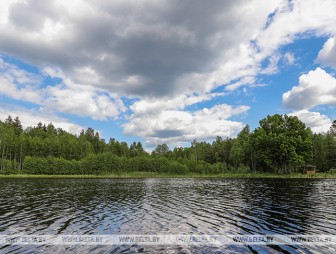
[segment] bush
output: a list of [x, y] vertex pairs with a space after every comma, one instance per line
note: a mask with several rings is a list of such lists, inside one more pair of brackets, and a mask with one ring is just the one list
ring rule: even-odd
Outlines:
[[[73, 160], [67, 160], [63, 158], [50, 157], [33, 157], [27, 156], [24, 161], [23, 166], [23, 173], [34, 174], [94, 174], [98, 175], [111, 173], [118, 174], [125, 172], [137, 172], [135, 171], [166, 173], [185, 174], [190, 172], [195, 173], [207, 174], [208, 173], [222, 173], [225, 169], [223, 163], [210, 164], [203, 161], [193, 161], [181, 158], [177, 160], [170, 160], [165, 157], [161, 156], [153, 158], [144, 156], [131, 158], [124, 157], [120, 157], [109, 152], [97, 154], [91, 154], [87, 156], [79, 161]], [[18, 167], [9, 161], [6, 165], [6, 169]]]
[[209, 168], [209, 172], [208, 173], [218, 174], [220, 173], [224, 173], [225, 171], [225, 165], [222, 163], [218, 162], [214, 164], [211, 164]]
[[15, 160], [10, 160], [4, 159], [0, 161], [2, 167], [2, 171], [1, 169], [0, 174], [14, 174], [19, 172], [18, 167], [19, 167], [19, 163]]
[[83, 174], [83, 172], [81, 162], [74, 160], [67, 160], [63, 158], [59, 158], [53, 157], [50, 156], [45, 158], [37, 157], [33, 157], [27, 156], [24, 161], [23, 166], [22, 172], [24, 173], [31, 174]]
[[52, 173], [47, 171], [52, 170], [49, 166], [46, 158], [33, 157], [27, 156], [24, 161], [23, 165], [23, 169], [22, 171], [23, 173], [34, 174], [43, 174]]
[[176, 161], [171, 161], [169, 164], [169, 172], [174, 173], [181, 174], [185, 174], [189, 172], [187, 171], [189, 171], [187, 166], [180, 163]]
[[329, 173], [334, 174], [336, 174], [336, 168], [333, 168], [329, 170]]
[[245, 173], [249, 173], [251, 172], [249, 168], [250, 167], [248, 167], [244, 165], [240, 165], [237, 170], [236, 168], [233, 172], [235, 173], [239, 173], [243, 174]]

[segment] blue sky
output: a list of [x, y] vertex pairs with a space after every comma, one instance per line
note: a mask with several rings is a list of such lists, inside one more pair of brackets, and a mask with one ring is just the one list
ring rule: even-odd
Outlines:
[[135, 1], [65, 1], [29, 1], [3, 0], [0, 5], [0, 117], [3, 121], [8, 115], [19, 116], [25, 127], [35, 125], [40, 121], [47, 124], [51, 122], [56, 126], [76, 134], [83, 128], [93, 127], [104, 139], [114, 138], [121, 141], [141, 141], [149, 151], [158, 144], [166, 143], [171, 146], [188, 146], [192, 140], [211, 141], [217, 136], [234, 137], [247, 124], [254, 130], [262, 118], [276, 113], [296, 115], [315, 132], [326, 132], [336, 117], [335, 109], [336, 101], [336, 4], [334, 0], [315, 1], [293, 0], [272, 0], [262, 3], [256, 0], [220, 1], [157, 1], [153, 0]]

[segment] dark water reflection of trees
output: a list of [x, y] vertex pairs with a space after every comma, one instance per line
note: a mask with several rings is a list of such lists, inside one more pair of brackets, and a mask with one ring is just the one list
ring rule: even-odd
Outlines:
[[[65, 234], [160, 234], [207, 234], [211, 235], [246, 234], [323, 234], [336, 235], [336, 227], [334, 223], [336, 219], [335, 180], [303, 179], [223, 179], [219, 180], [203, 179], [126, 179], [122, 180], [104, 179], [0, 179], [0, 234], [46, 234], [50, 235]], [[25, 251], [62, 252], [66, 251], [99, 253], [107, 251], [126, 252], [146, 251], [151, 253], [170, 252], [175, 253], [230, 252], [234, 253], [271, 252], [295, 253], [307, 249], [298, 246], [157, 246], [123, 245], [117, 246], [0, 246], [0, 251], [18, 253]], [[307, 250], [325, 252], [325, 247], [311, 246]]]

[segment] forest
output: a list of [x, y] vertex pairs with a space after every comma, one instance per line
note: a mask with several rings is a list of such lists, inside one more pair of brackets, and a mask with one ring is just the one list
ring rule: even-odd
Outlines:
[[147, 153], [140, 142], [127, 143], [118, 141], [112, 138], [107, 142], [92, 128], [84, 130], [78, 135], [74, 135], [54, 126], [52, 123], [45, 125], [40, 122], [35, 126], [23, 129], [20, 119], [9, 116], [6, 120], [0, 122], [0, 174], [39, 174], [62, 175], [85, 174], [115, 174], [129, 172], [151, 172], [184, 174], [193, 173], [206, 174], [231, 173], [272, 173], [283, 174], [301, 172], [306, 165], [312, 165], [320, 172], [336, 171], [336, 119], [332, 124], [328, 132], [321, 134], [314, 133], [302, 122], [297, 117], [276, 114], [265, 118], [259, 122], [260, 126], [251, 131], [248, 125], [234, 138], [226, 138], [218, 137], [211, 143], [194, 140], [189, 147], [176, 147], [171, 151], [167, 144], [158, 144], [151, 154]]

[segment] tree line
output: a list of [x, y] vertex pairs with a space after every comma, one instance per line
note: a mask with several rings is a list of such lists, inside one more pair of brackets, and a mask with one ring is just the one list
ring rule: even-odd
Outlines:
[[107, 143], [93, 128], [83, 129], [79, 135], [74, 135], [54, 126], [52, 123], [46, 125], [39, 123], [35, 126], [23, 129], [20, 119], [9, 116], [5, 121], [0, 121], [0, 173], [61, 174], [93, 174], [118, 173], [138, 171], [145, 172], [159, 172], [184, 174], [188, 173], [261, 172], [283, 173], [300, 172], [308, 164], [313, 164], [320, 172], [326, 172], [336, 167], [336, 122], [335, 120], [327, 133], [315, 134], [308, 128], [296, 116], [276, 115], [268, 116], [260, 121], [260, 126], [251, 131], [248, 125], [234, 138], [227, 138], [217, 137], [212, 143], [193, 141], [190, 147], [176, 147], [171, 151], [167, 144], [159, 144], [151, 154], [147, 153], [140, 142], [134, 142], [129, 145], [125, 142], [120, 142], [112, 138]]

